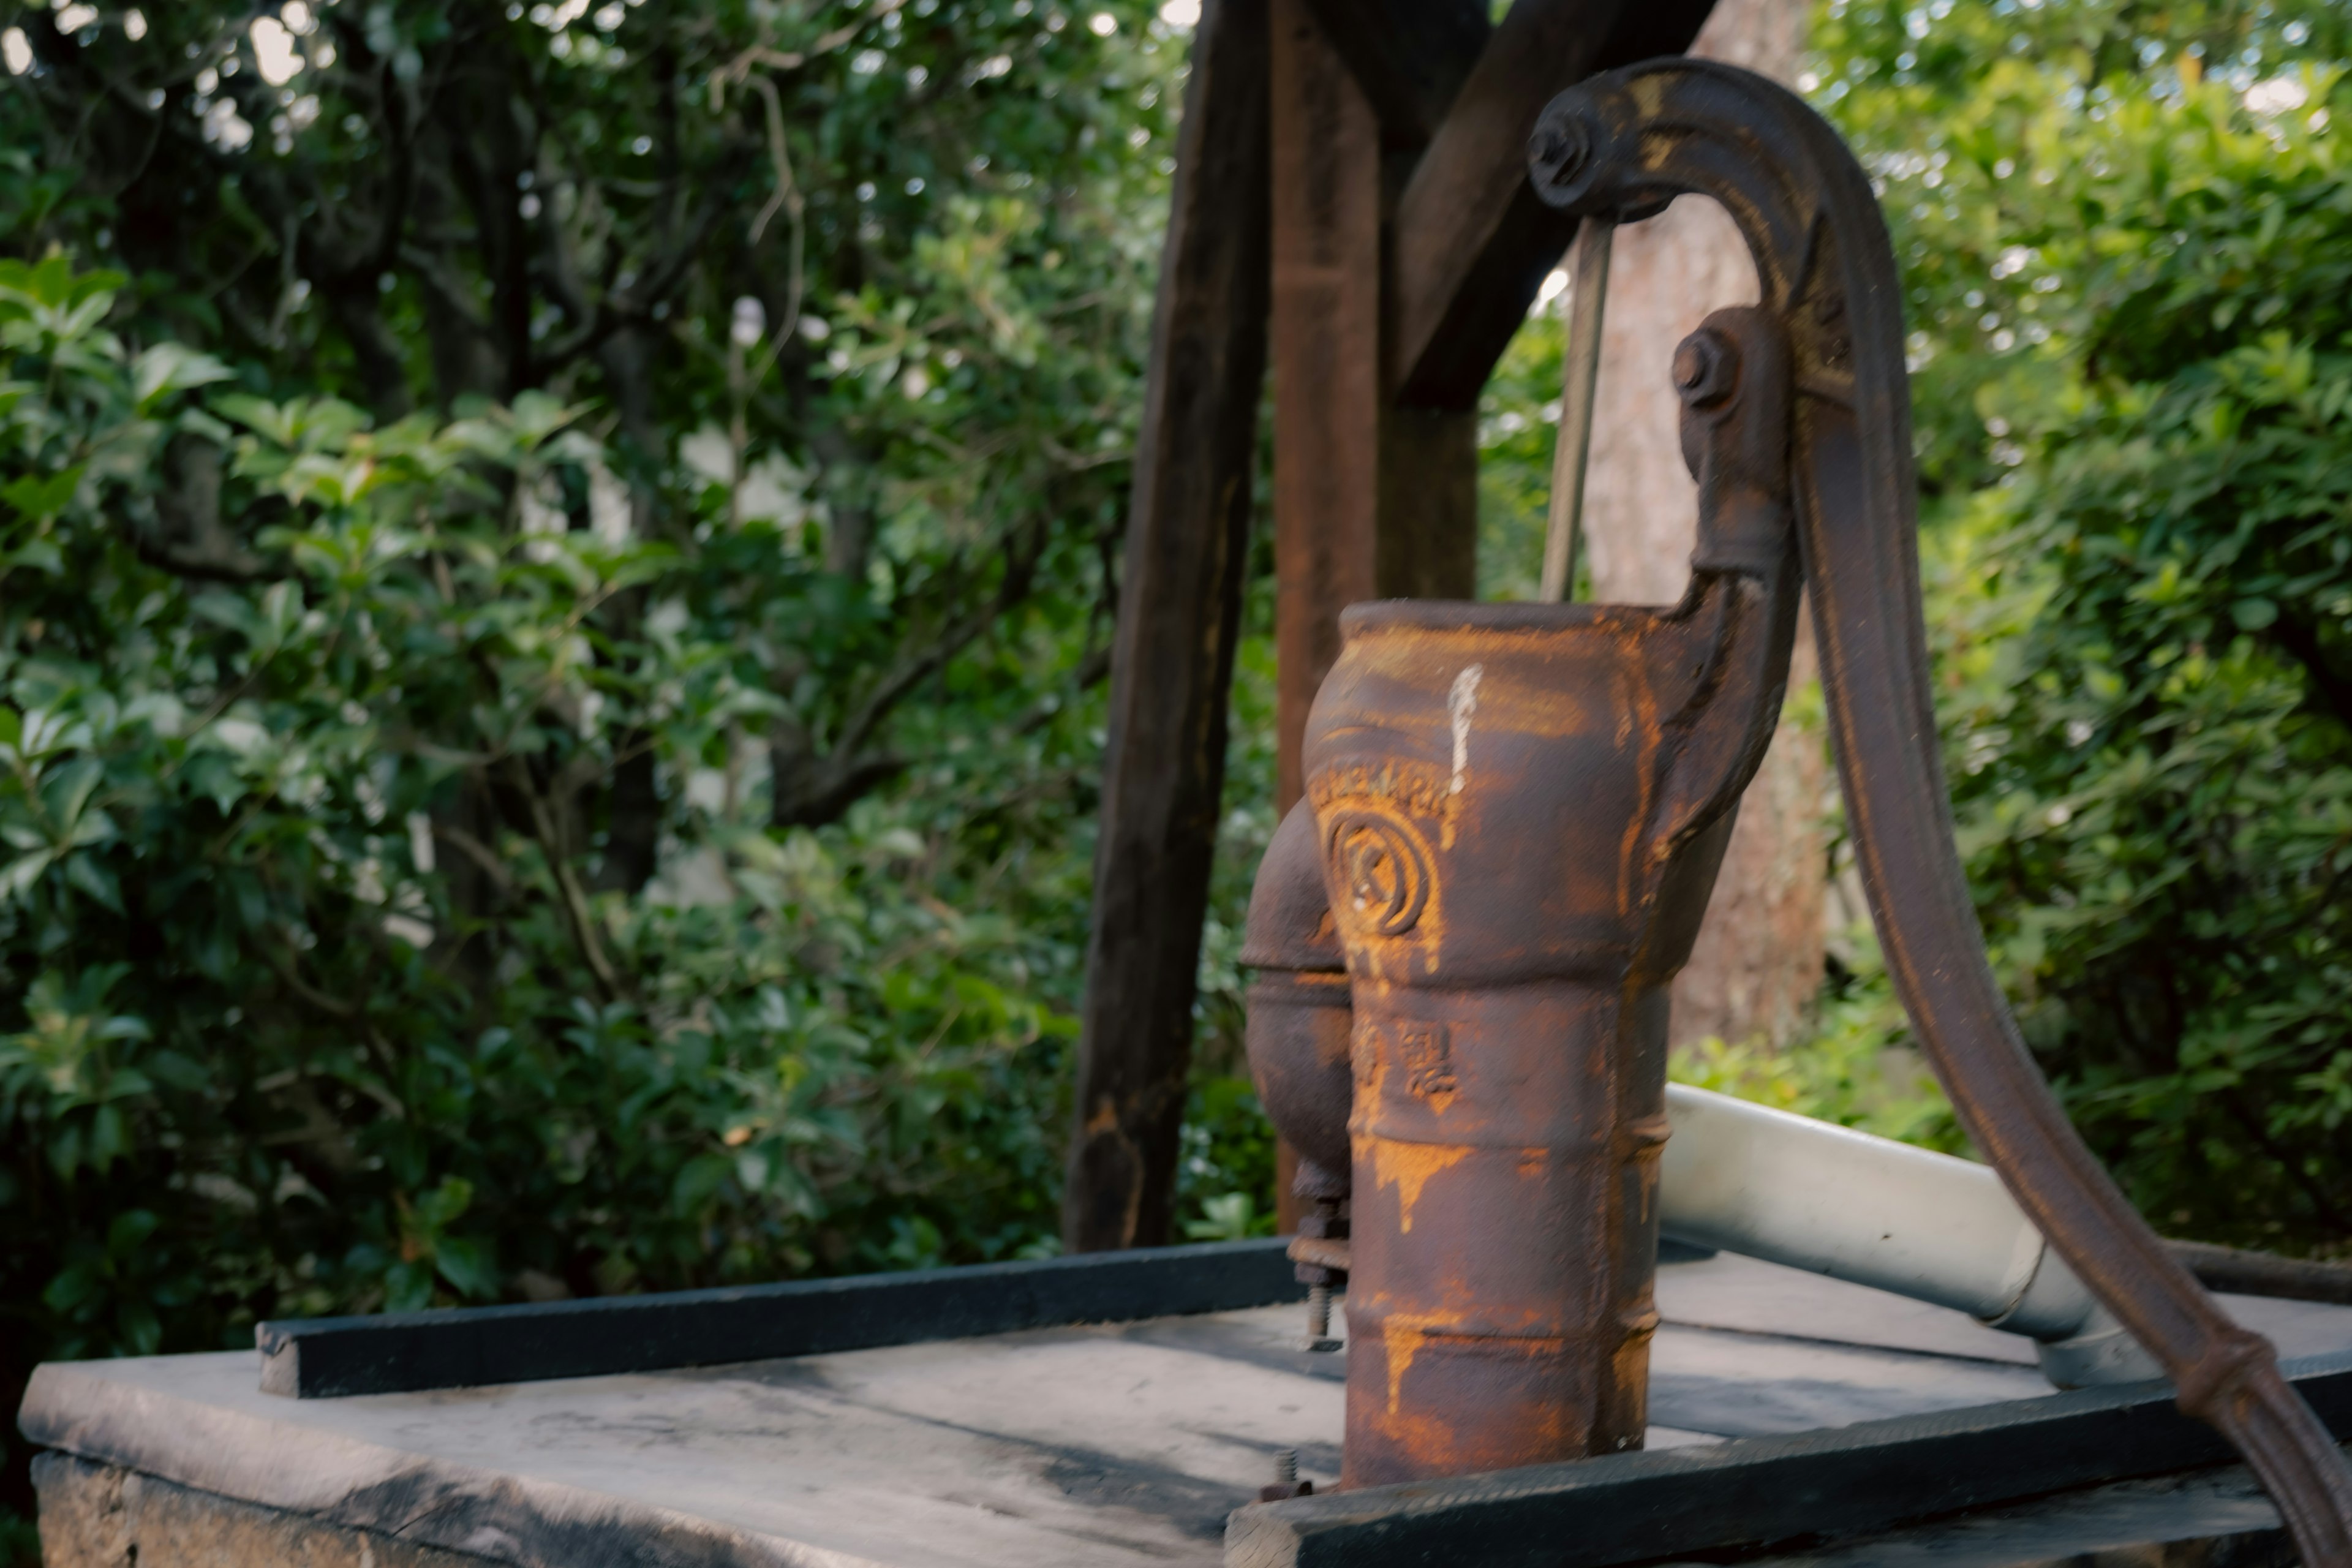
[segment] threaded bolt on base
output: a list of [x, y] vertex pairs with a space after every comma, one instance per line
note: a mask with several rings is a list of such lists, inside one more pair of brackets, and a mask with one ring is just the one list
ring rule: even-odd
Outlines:
[[1328, 1285], [1317, 1285], [1310, 1288], [1308, 1298], [1308, 1323], [1307, 1349], [1316, 1352], [1333, 1352], [1341, 1348], [1341, 1342], [1330, 1335], [1331, 1291]]
[[1276, 1451], [1275, 1458], [1276, 1479], [1272, 1484], [1260, 1488], [1258, 1495], [1261, 1501], [1278, 1501], [1298, 1497], [1313, 1495], [1314, 1486], [1311, 1481], [1302, 1482], [1297, 1479], [1297, 1455], [1296, 1449], [1286, 1448]]

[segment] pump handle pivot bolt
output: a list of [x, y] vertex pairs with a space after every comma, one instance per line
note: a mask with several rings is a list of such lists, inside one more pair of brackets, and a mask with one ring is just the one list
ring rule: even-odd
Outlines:
[[1712, 329], [1704, 327], [1686, 337], [1675, 350], [1672, 364], [1673, 380], [1685, 402], [1694, 407], [1710, 409], [1725, 404], [1736, 391], [1739, 376], [1740, 358], [1738, 345], [1727, 336]]

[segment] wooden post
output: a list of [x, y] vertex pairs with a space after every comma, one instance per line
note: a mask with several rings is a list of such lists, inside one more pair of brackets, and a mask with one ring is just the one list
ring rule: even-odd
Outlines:
[[[1338, 615], [1347, 605], [1376, 596], [1374, 525], [1378, 504], [1381, 423], [1381, 132], [1370, 104], [1305, 0], [1273, 0], [1271, 68], [1272, 289], [1270, 331], [1274, 388], [1274, 488], [1277, 685], [1277, 816], [1301, 795], [1300, 746], [1309, 706], [1339, 653]], [[1276, 1206], [1282, 1231], [1295, 1230], [1298, 1205], [1290, 1189], [1296, 1156], [1283, 1144], [1277, 1150]]]
[[[1327, 30], [1285, 42], [1286, 71], [1321, 73], [1334, 51], [1351, 68], [1357, 97], [1279, 95], [1286, 126], [1330, 128], [1338, 141], [1290, 150], [1303, 205], [1285, 240], [1298, 321], [1325, 322], [1300, 341], [1299, 405], [1283, 418], [1307, 450], [1282, 464], [1298, 529], [1278, 549], [1310, 566], [1283, 622], [1283, 798], [1298, 790], [1295, 735], [1332, 649], [1323, 617], [1362, 592], [1363, 538], [1324, 531], [1370, 524], [1372, 595], [1467, 598], [1475, 592], [1477, 391], [1570, 232], [1525, 188], [1525, 135], [1546, 100], [1589, 71], [1682, 48], [1713, 0], [1518, 0], [1490, 37], [1481, 0], [1303, 0]], [[1222, 792], [1227, 700], [1238, 622], [1269, 289], [1270, 0], [1206, 0], [1195, 37], [1125, 558], [1076, 1085], [1076, 1116], [1064, 1198], [1064, 1239], [1072, 1251], [1149, 1245], [1167, 1238], [1189, 1061], [1195, 974]], [[1385, 191], [1377, 259], [1367, 271], [1346, 238], [1361, 224], [1357, 109], [1370, 108]], [[1378, 353], [1370, 474], [1346, 468], [1365, 419], [1355, 380], [1367, 341]], [[1357, 337], [1364, 276], [1377, 283], [1378, 330]], [[1316, 468], [1318, 445], [1341, 456]]]
[[1225, 763], [1227, 710], [1246, 559], [1270, 272], [1267, 215], [1268, 28], [1266, 0], [1206, 0], [1197, 25], [1153, 329], [1151, 363], [1136, 458], [1114, 658], [1086, 993], [1082, 1005], [1074, 1135], [1065, 1174], [1063, 1239], [1071, 1252], [1158, 1245], [1168, 1239], [1192, 1030], [1192, 1002]]
[[1391, 402], [1382, 411], [1377, 576], [1379, 597], [1475, 599], [1477, 521], [1476, 410], [1412, 406]]
[[[1383, 358], [1390, 399], [1382, 421], [1377, 587], [1381, 597], [1475, 597], [1477, 500], [1476, 403], [1493, 364], [1522, 321], [1542, 278], [1563, 252], [1575, 225], [1538, 202], [1525, 178], [1526, 137], [1549, 97], [1593, 70], [1681, 49], [1703, 21], [1713, 0], [1516, 0], [1465, 73], [1450, 67], [1428, 76], [1447, 97], [1441, 115], [1423, 114], [1429, 143], [1405, 164], [1389, 235]], [[1422, 37], [1466, 40], [1479, 36], [1465, 17]]]
[[1573, 232], [1574, 221], [1544, 206], [1526, 180], [1527, 140], [1538, 114], [1554, 95], [1591, 73], [1685, 48], [1703, 24], [1714, 0], [1516, 0], [1489, 39], [1398, 198], [1391, 258], [1389, 373], [1402, 406], [1472, 412], [1493, 366], [1524, 319], [1544, 275], [1557, 263]]

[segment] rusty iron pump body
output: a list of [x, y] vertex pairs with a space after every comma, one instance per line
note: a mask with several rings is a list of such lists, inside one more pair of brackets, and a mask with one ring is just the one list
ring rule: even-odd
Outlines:
[[1331, 1163], [1351, 1164], [1350, 1390], [1345, 1481], [1363, 1485], [1638, 1447], [1644, 1426], [1668, 986], [1694, 943], [1737, 803], [1770, 736], [1790, 658], [1797, 595], [1787, 496], [1788, 359], [1773, 318], [1753, 308], [1719, 312], [1687, 342], [1685, 441], [1703, 481], [1702, 545], [1690, 595], [1675, 609], [1392, 601], [1348, 611], [1343, 654], [1315, 705], [1306, 741], [1307, 795], [1261, 873], [1254, 1014], [1253, 1057], [1269, 1104], [1303, 1152], [1319, 1195]]
[[2262, 1340], [2233, 1324], [2155, 1238], [2075, 1137], [2025, 1050], [1988, 966], [1955, 852], [1927, 687], [1898, 279], [1867, 177], [1822, 120], [1784, 89], [1738, 68], [1675, 58], [1596, 77], [1552, 102], [1531, 139], [1531, 181], [1546, 203], [1587, 217], [1622, 221], [1694, 191], [1724, 205], [1756, 258], [1762, 303], [1713, 314], [1670, 362], [1702, 510], [1689, 591], [1673, 608], [1387, 601], [1346, 612], [1343, 653], [1316, 700], [1304, 742], [1306, 796], [1282, 826], [1260, 869], [1243, 960], [1255, 967], [1248, 1047], [1265, 1105], [1302, 1157], [1298, 1193], [1316, 1206], [1293, 1253], [1310, 1285], [1345, 1280], [1349, 1336], [1343, 1486], [1374, 1485], [1588, 1457], [1640, 1446], [1645, 1424], [1669, 984], [1689, 953], [1738, 803], [1778, 720], [1801, 588], [1810, 591], [1849, 824], [1892, 977], [1964, 1124], [2035, 1226], [2176, 1383], [2183, 1408], [2220, 1426], [2256, 1466], [2310, 1563], [2352, 1568], [2352, 1475]]

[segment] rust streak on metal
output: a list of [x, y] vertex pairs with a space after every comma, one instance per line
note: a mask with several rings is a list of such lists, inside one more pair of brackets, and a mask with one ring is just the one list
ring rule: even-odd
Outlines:
[[[1371, 1162], [1375, 1182], [1380, 1187], [1396, 1187], [1399, 1234], [1410, 1235], [1413, 1227], [1414, 1212], [1430, 1180], [1461, 1163], [1470, 1153], [1468, 1148], [1382, 1141], [1374, 1145]], [[1450, 1101], [1452, 1094], [1442, 1097]]]

